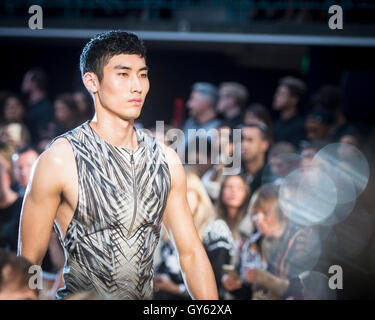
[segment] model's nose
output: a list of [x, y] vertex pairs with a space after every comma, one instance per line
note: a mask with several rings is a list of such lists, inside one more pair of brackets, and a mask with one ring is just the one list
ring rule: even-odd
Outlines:
[[142, 88], [141, 83], [139, 78], [136, 75], [131, 78], [131, 91], [133, 92], [137, 92], [141, 93], [142, 92]]

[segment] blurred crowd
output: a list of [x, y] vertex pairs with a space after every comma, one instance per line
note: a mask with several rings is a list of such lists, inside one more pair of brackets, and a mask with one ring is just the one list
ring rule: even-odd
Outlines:
[[[374, 203], [372, 198], [375, 130], [364, 131], [348, 119], [343, 112], [343, 94], [337, 86], [325, 85], [306, 99], [308, 89], [303, 80], [290, 76], [280, 78], [275, 90], [271, 107], [253, 101], [249, 105], [251, 91], [238, 82], [224, 82], [219, 85], [203, 82], [195, 83], [186, 102], [187, 116], [180, 110], [163, 130], [178, 129], [185, 133], [181, 142], [186, 152], [183, 160], [187, 179], [187, 198], [196, 228], [212, 265], [221, 299], [310, 299], [375, 298], [373, 282], [375, 266]], [[85, 92], [61, 93], [52, 102], [48, 93], [48, 77], [42, 69], [34, 68], [25, 73], [19, 93], [0, 92], [0, 299], [53, 299], [60, 279], [65, 260], [58, 234], [53, 231], [47, 253], [42, 265], [44, 290], [31, 290], [29, 285], [30, 275], [25, 273], [31, 265], [21, 257], [16, 257], [19, 221], [23, 197], [32, 173], [31, 169], [38, 157], [56, 137], [92, 118], [94, 113], [91, 97]], [[162, 229], [155, 260], [154, 299], [189, 299], [173, 242]], [[237, 147], [234, 133], [235, 129], [240, 130], [241, 168], [236, 174], [225, 174], [229, 159], [233, 158]], [[344, 289], [338, 275], [328, 273], [332, 265], [343, 269]], [[173, 141], [156, 134], [156, 127], [148, 128], [161, 143], [172, 146]], [[208, 146], [205, 161], [200, 161], [202, 137]], [[301, 101], [309, 101], [308, 114], [300, 114]], [[219, 154], [211, 153], [212, 146], [218, 146]], [[213, 138], [208, 134], [213, 130], [219, 133]], [[83, 294], [81, 298], [92, 299], [96, 297]], [[191, 129], [199, 130], [194, 135], [188, 134]], [[186, 159], [197, 159], [195, 165]], [[136, 122], [138, 128], [144, 127], [141, 122]]]

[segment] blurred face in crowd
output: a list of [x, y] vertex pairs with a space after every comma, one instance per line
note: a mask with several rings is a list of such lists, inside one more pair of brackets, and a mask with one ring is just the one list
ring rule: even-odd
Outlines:
[[318, 167], [318, 165], [317, 163], [313, 161], [314, 155], [315, 157], [316, 151], [312, 148], [304, 148], [301, 153], [301, 158], [300, 167], [303, 168], [307, 168]]
[[25, 111], [24, 107], [20, 100], [16, 97], [10, 97], [5, 101], [4, 108], [4, 117], [7, 122], [23, 122]]
[[20, 185], [25, 189], [27, 185], [31, 174], [31, 170], [33, 165], [37, 159], [38, 158], [38, 154], [34, 151], [30, 150], [20, 154], [14, 164], [15, 164], [14, 170], [16, 179]]
[[76, 92], [73, 94], [73, 98], [77, 106], [79, 112], [83, 114], [87, 111], [88, 107], [89, 107], [86, 100], [85, 94], [81, 92]]
[[231, 130], [228, 126], [223, 126], [217, 129], [217, 139], [213, 139], [214, 146], [223, 157], [232, 155], [233, 151], [233, 144], [230, 140], [230, 136]]
[[281, 85], [279, 86], [278, 86], [274, 95], [273, 102], [273, 109], [279, 111], [286, 109], [297, 104], [297, 99], [291, 95], [289, 90], [287, 86]]
[[307, 119], [305, 123], [306, 135], [308, 139], [308, 140], [312, 141], [323, 140], [328, 139], [330, 131], [330, 126], [320, 122], [313, 119]]
[[11, 266], [5, 265], [2, 269], [2, 273], [1, 277], [5, 280], [0, 291], [0, 300], [37, 300], [38, 298], [37, 291], [32, 289], [27, 285], [23, 284], [21, 279], [17, 279], [17, 277], [12, 279], [7, 279], [12, 276]]
[[289, 167], [288, 163], [279, 157], [271, 157], [269, 161], [271, 168], [271, 170], [272, 172], [280, 177], [282, 177], [286, 176], [289, 172]]
[[31, 78], [33, 78], [34, 74], [32, 71], [28, 71], [24, 76], [21, 86], [21, 91], [26, 94], [30, 94], [35, 88], [35, 81]]
[[219, 89], [219, 99], [216, 107], [218, 112], [221, 113], [225, 113], [225, 112], [234, 108], [238, 106], [237, 105], [236, 99], [234, 96], [229, 94], [227, 88], [223, 87]]
[[187, 191], [187, 200], [191, 211], [193, 215], [194, 214], [198, 207], [199, 201], [199, 197], [197, 193], [194, 189], [190, 188], [188, 188]]
[[262, 139], [262, 137], [260, 129], [256, 127], [246, 127], [242, 129], [242, 157], [244, 161], [252, 161], [256, 159], [267, 151], [269, 145], [267, 141]]
[[222, 193], [222, 203], [229, 208], [235, 208], [237, 209], [241, 207], [246, 199], [247, 193], [247, 189], [246, 182], [239, 176], [230, 176], [224, 181]]
[[259, 232], [260, 232], [267, 237], [271, 237], [274, 236], [276, 230], [279, 228], [280, 224], [279, 217], [277, 211], [277, 199], [273, 200], [261, 201], [260, 205], [255, 209], [253, 215], [253, 219]]
[[55, 120], [56, 118], [57, 122], [63, 124], [68, 122], [71, 121], [74, 116], [72, 111], [71, 110], [64, 102], [60, 100], [56, 100], [54, 104]]
[[197, 119], [201, 113], [202, 113], [208, 108], [212, 108], [212, 106], [210, 98], [202, 94], [198, 91], [194, 89], [191, 93], [189, 98], [186, 104], [188, 109], [189, 109], [189, 114], [192, 118]]
[[120, 54], [112, 57], [103, 69], [103, 77], [100, 83], [97, 76], [93, 73], [89, 72], [84, 75], [84, 82], [89, 91], [94, 93], [96, 106], [100, 105], [107, 115], [111, 115], [126, 120], [133, 120], [139, 117], [143, 105], [150, 86], [148, 76], [148, 69], [146, 65], [145, 59], [135, 54]]
[[340, 144], [337, 151], [339, 156], [342, 158], [347, 158], [357, 154], [356, 152], [356, 148], [359, 144], [357, 139], [354, 136], [350, 135], [345, 135], [340, 138]]

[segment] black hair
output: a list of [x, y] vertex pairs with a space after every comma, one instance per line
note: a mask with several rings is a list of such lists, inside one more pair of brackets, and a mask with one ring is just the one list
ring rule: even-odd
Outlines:
[[304, 94], [305, 94], [307, 90], [305, 82], [300, 79], [297, 78], [292, 76], [287, 76], [280, 79], [278, 84], [281, 86], [284, 86], [288, 88], [289, 92], [290, 95], [299, 99], [301, 99]]
[[103, 77], [103, 68], [113, 56], [123, 54], [136, 54], [143, 58], [146, 58], [146, 49], [142, 41], [135, 34], [122, 31], [115, 30], [98, 34], [91, 39], [85, 46], [82, 51], [80, 58], [80, 67], [82, 78], [86, 72], [94, 72], [98, 77], [99, 81], [101, 81]]
[[255, 123], [241, 124], [236, 127], [239, 129], [241, 129], [250, 127], [257, 128], [260, 132], [262, 140], [270, 142], [270, 130], [268, 126], [265, 123], [261, 122], [253, 122]]

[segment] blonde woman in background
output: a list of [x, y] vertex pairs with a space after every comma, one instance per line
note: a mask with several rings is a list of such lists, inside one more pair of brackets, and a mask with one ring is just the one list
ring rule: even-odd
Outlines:
[[[223, 264], [230, 263], [233, 246], [233, 241], [230, 230], [223, 219], [218, 219], [211, 201], [200, 179], [196, 173], [187, 171], [187, 198], [192, 213], [195, 226], [199, 236], [203, 244], [213, 269], [220, 294], [221, 290], [221, 280], [223, 273]], [[156, 267], [155, 286], [154, 285], [155, 292], [154, 299], [188, 299], [188, 294], [183, 279], [175, 247], [164, 231], [161, 238], [161, 263]]]

